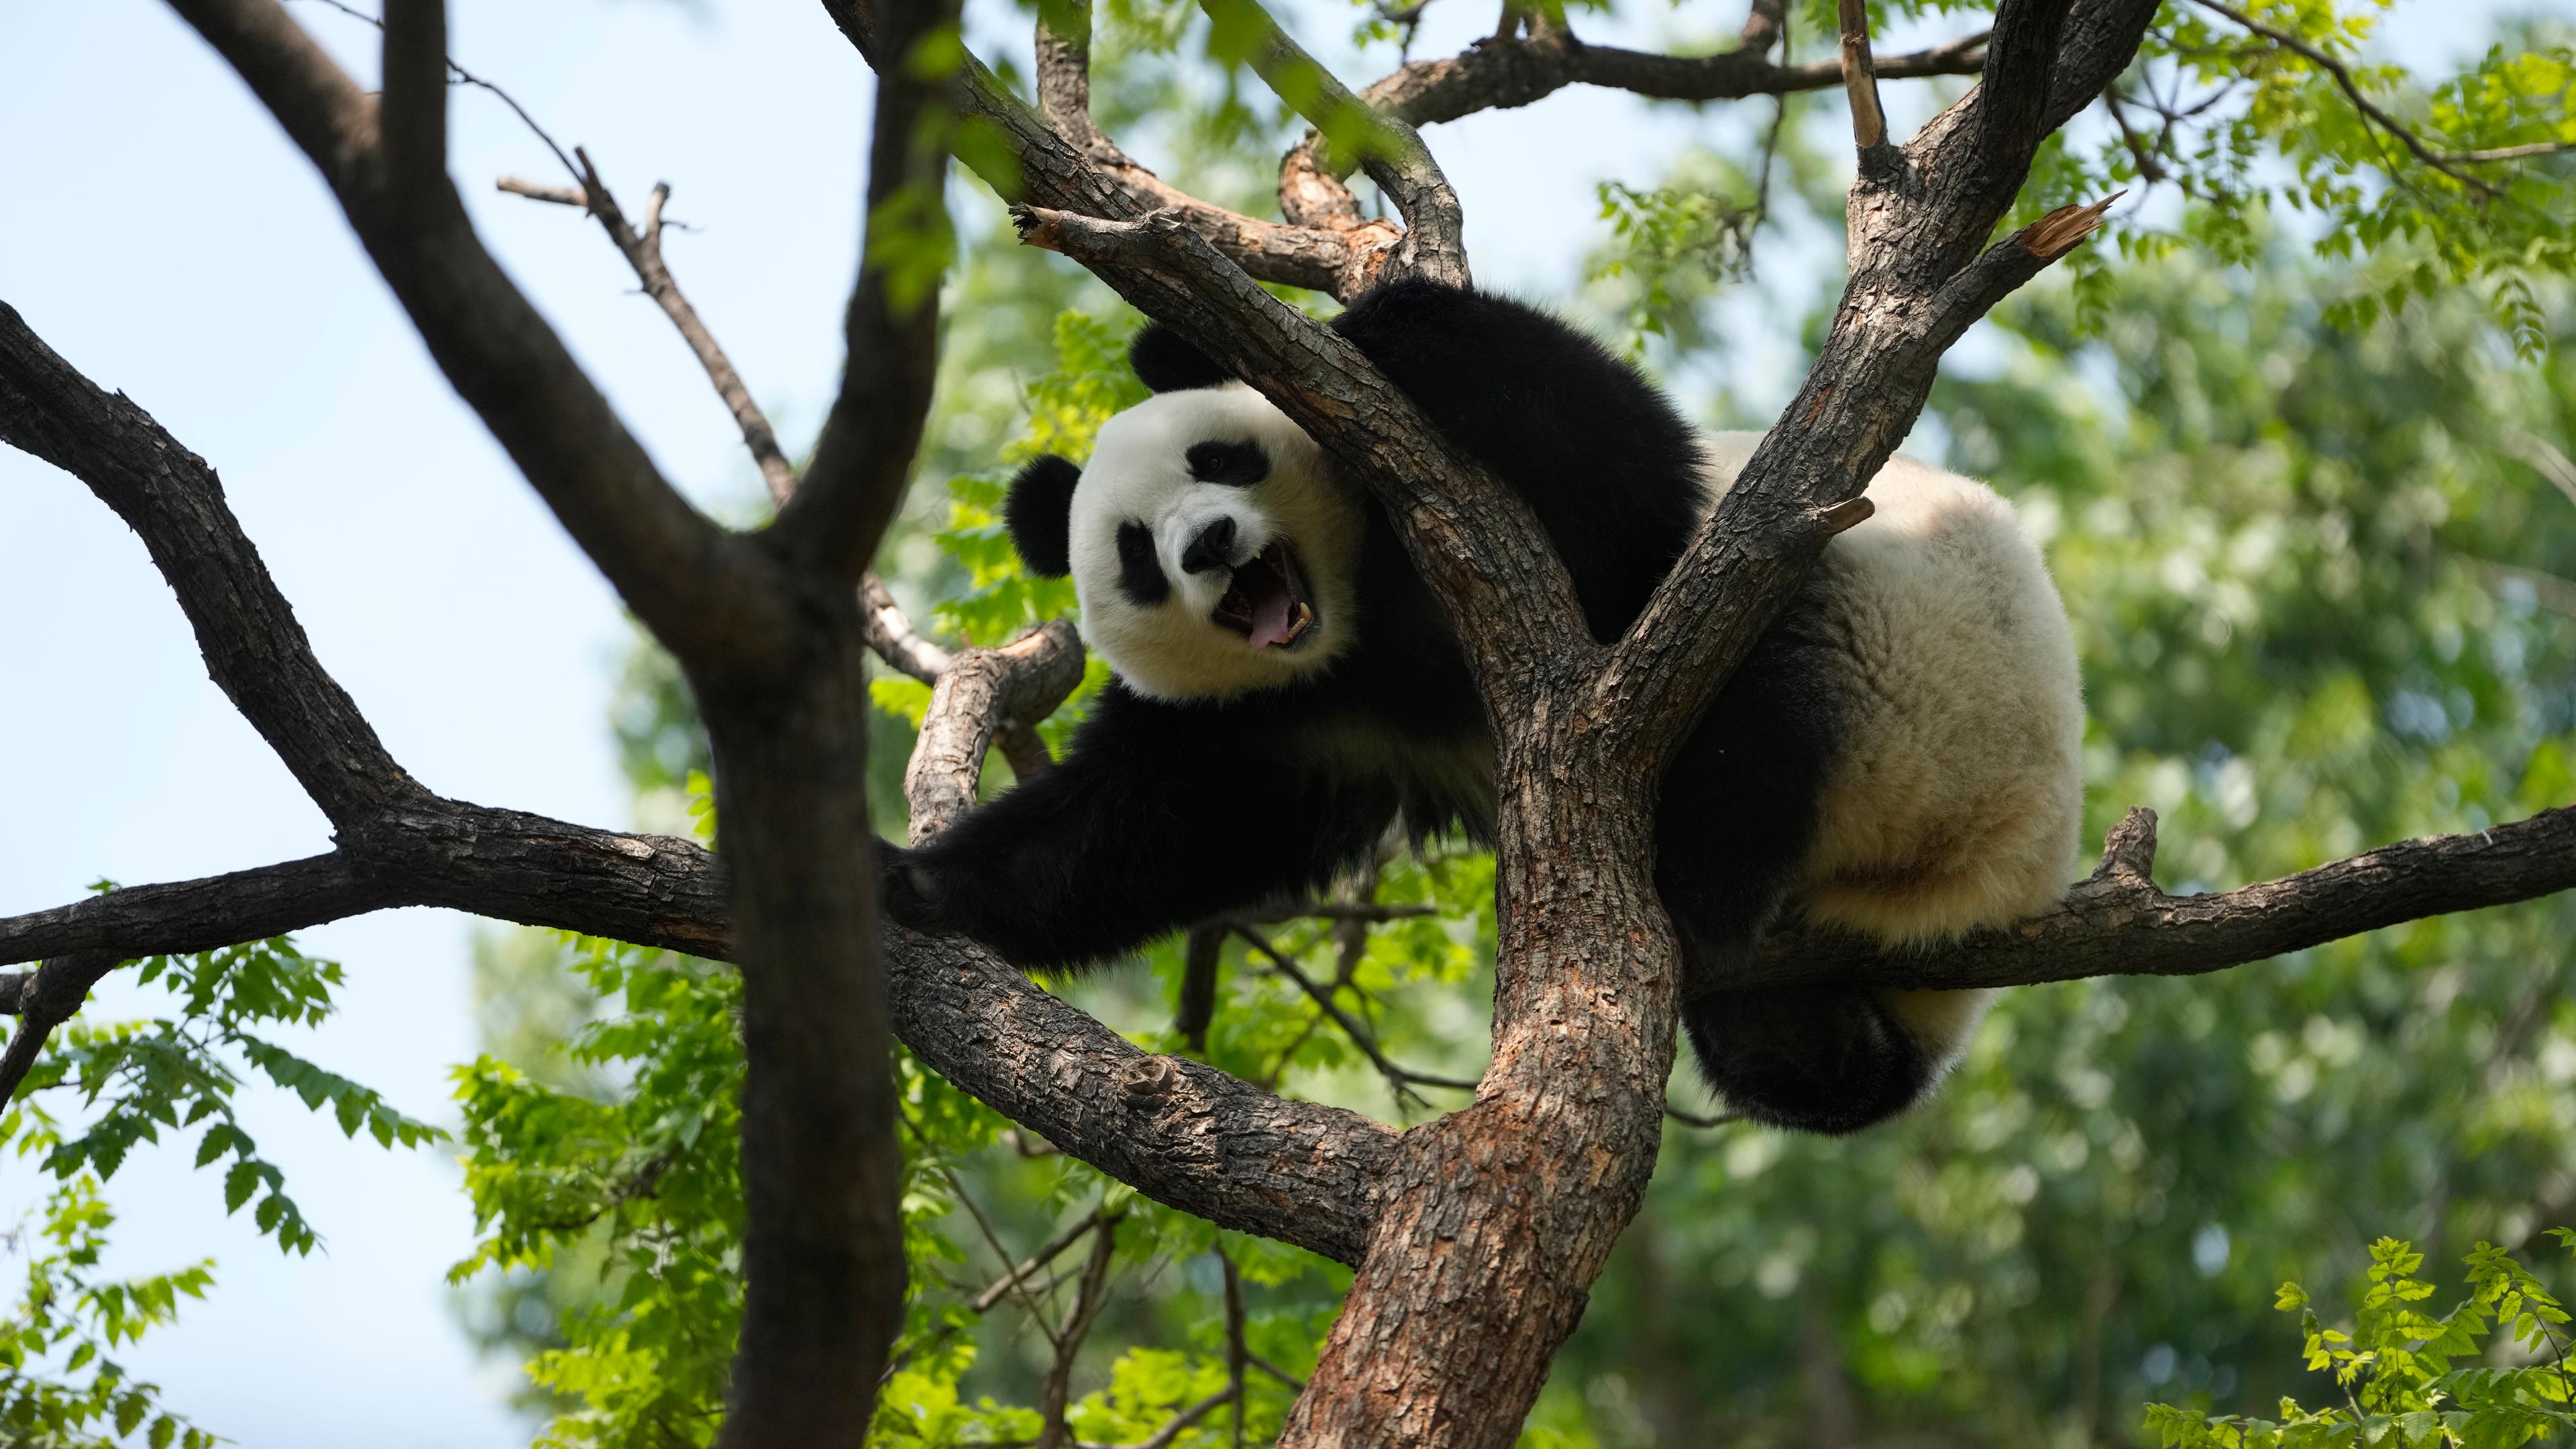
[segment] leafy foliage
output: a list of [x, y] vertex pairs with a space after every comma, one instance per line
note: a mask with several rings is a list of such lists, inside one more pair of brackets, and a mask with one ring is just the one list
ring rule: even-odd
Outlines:
[[[258, 1153], [257, 1144], [237, 1120], [232, 1099], [244, 1078], [235, 1058], [317, 1111], [329, 1111], [345, 1136], [369, 1135], [381, 1146], [415, 1147], [444, 1137], [440, 1129], [401, 1114], [371, 1089], [312, 1063], [254, 1030], [272, 1025], [315, 1027], [332, 1013], [331, 991], [343, 982], [340, 963], [306, 956], [283, 936], [193, 955], [147, 957], [136, 972], [139, 986], [163, 985], [176, 999], [176, 1016], [100, 1025], [76, 1019], [63, 1028], [26, 1079], [29, 1104], [0, 1120], [0, 1144], [14, 1141], [22, 1155], [41, 1147], [43, 1168], [64, 1182], [85, 1171], [110, 1179], [136, 1146], [207, 1122], [194, 1156], [199, 1169], [228, 1160], [221, 1189], [228, 1214], [254, 1202], [253, 1222], [285, 1250], [309, 1254], [319, 1238], [285, 1189], [283, 1171]], [[69, 1091], [89, 1114], [80, 1131], [69, 1131], [32, 1094], [58, 1089]]]
[[[2468, 1298], [2438, 1318], [2419, 1306], [2434, 1296], [2434, 1285], [2414, 1278], [2424, 1259], [2410, 1244], [2386, 1237], [2375, 1242], [2353, 1332], [2323, 1326], [2307, 1291], [2293, 1281], [2280, 1286], [2277, 1307], [2300, 1314], [2306, 1368], [2330, 1372], [2346, 1403], [2312, 1411], [2284, 1398], [2278, 1422], [2160, 1405], [2149, 1406], [2147, 1424], [2162, 1449], [2322, 1449], [2326, 1446], [2369, 1445], [2400, 1449], [2508, 1449], [2576, 1429], [2576, 1400], [2566, 1364], [2569, 1314], [2537, 1279], [2504, 1251], [2481, 1241], [2467, 1257]], [[2453, 1367], [2458, 1360], [2478, 1358], [2486, 1341], [2501, 1330], [2502, 1344], [2529, 1355], [2531, 1363]], [[2576, 1248], [2576, 1232], [2558, 1229], [2561, 1243]]]
[[172, 1273], [120, 1281], [95, 1274], [114, 1216], [99, 1193], [137, 1147], [206, 1123], [193, 1157], [200, 1170], [223, 1163], [222, 1194], [227, 1214], [251, 1205], [255, 1227], [285, 1251], [309, 1254], [320, 1239], [234, 1112], [236, 1092], [252, 1073], [294, 1093], [311, 1111], [327, 1111], [347, 1137], [369, 1136], [382, 1146], [416, 1147], [445, 1137], [441, 1130], [396, 1111], [377, 1092], [308, 1061], [266, 1035], [272, 1027], [316, 1027], [329, 1017], [343, 974], [339, 963], [305, 955], [284, 937], [195, 954], [146, 958], [136, 968], [135, 983], [173, 996], [172, 1016], [103, 1024], [77, 1018], [58, 1029], [0, 1121], [0, 1147], [48, 1172], [56, 1183], [37, 1214], [38, 1228], [15, 1228], [8, 1240], [27, 1260], [27, 1287], [0, 1337], [0, 1433], [10, 1444], [80, 1446], [125, 1442], [139, 1432], [153, 1449], [210, 1445], [214, 1436], [161, 1408], [153, 1386], [133, 1380], [108, 1355], [175, 1317], [181, 1297], [202, 1298], [212, 1282], [211, 1260]]
[[128, 1280], [103, 1279], [95, 1273], [114, 1219], [90, 1173], [80, 1171], [60, 1181], [36, 1214], [0, 1238], [27, 1265], [24, 1291], [0, 1326], [0, 1439], [24, 1449], [104, 1449], [140, 1436], [151, 1449], [210, 1449], [217, 1438], [162, 1407], [156, 1386], [133, 1378], [111, 1356], [152, 1329], [175, 1320], [181, 1298], [203, 1298], [212, 1282], [211, 1260], [166, 1274]]

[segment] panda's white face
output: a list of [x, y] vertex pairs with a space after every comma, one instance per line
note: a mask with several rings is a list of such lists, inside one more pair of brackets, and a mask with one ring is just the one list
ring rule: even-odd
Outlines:
[[1148, 696], [1174, 700], [1222, 698], [1299, 681], [1324, 669], [1355, 638], [1356, 568], [1362, 524], [1357, 498], [1332, 475], [1318, 447], [1270, 403], [1243, 383], [1159, 394], [1105, 422], [1072, 498], [1067, 550], [1085, 634], [1131, 687]]

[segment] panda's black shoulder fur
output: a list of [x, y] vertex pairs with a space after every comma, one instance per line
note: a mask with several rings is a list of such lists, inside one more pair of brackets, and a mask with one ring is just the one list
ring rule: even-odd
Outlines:
[[1625, 629], [1673, 563], [1702, 510], [1702, 455], [1698, 436], [1651, 382], [1592, 338], [1546, 312], [1504, 297], [1417, 279], [1379, 286], [1356, 301], [1332, 322], [1454, 444], [1515, 488], [1536, 512], [1573, 579], [1593, 634], [1606, 641]]
[[1151, 322], [1136, 335], [1129, 347], [1129, 364], [1139, 380], [1155, 394], [1219, 386], [1234, 380], [1228, 372], [1175, 331], [1159, 322]]

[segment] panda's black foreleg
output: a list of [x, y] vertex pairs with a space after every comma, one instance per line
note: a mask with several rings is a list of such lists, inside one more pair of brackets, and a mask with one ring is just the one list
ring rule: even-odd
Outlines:
[[916, 929], [962, 933], [984, 941], [1024, 968], [1075, 966], [1119, 954], [1208, 915], [1317, 890], [1375, 846], [1395, 812], [1391, 794], [1328, 781], [1281, 754], [1274, 729], [1237, 707], [1163, 705], [1111, 687], [1061, 763], [970, 814], [922, 849], [889, 852], [885, 904], [897, 920]]
[[1776, 915], [1815, 839], [1820, 792], [1835, 746], [1839, 714], [1813, 641], [1803, 640], [1796, 607], [1755, 650], [1669, 766], [1658, 816], [1658, 887], [1682, 940], [1682, 1024], [1708, 1083], [1732, 1109], [1771, 1125], [1828, 1133], [1856, 1131], [1901, 1110], [1918, 1096], [1931, 1076], [1930, 1063], [1873, 992], [1831, 987], [1737, 987], [1758, 935]]

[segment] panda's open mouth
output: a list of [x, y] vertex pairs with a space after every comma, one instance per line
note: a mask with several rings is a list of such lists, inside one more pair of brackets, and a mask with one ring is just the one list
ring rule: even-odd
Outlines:
[[1210, 617], [1213, 622], [1242, 634], [1253, 647], [1294, 648], [1307, 636], [1317, 617], [1295, 551], [1285, 540], [1279, 540], [1232, 570], [1231, 583]]

